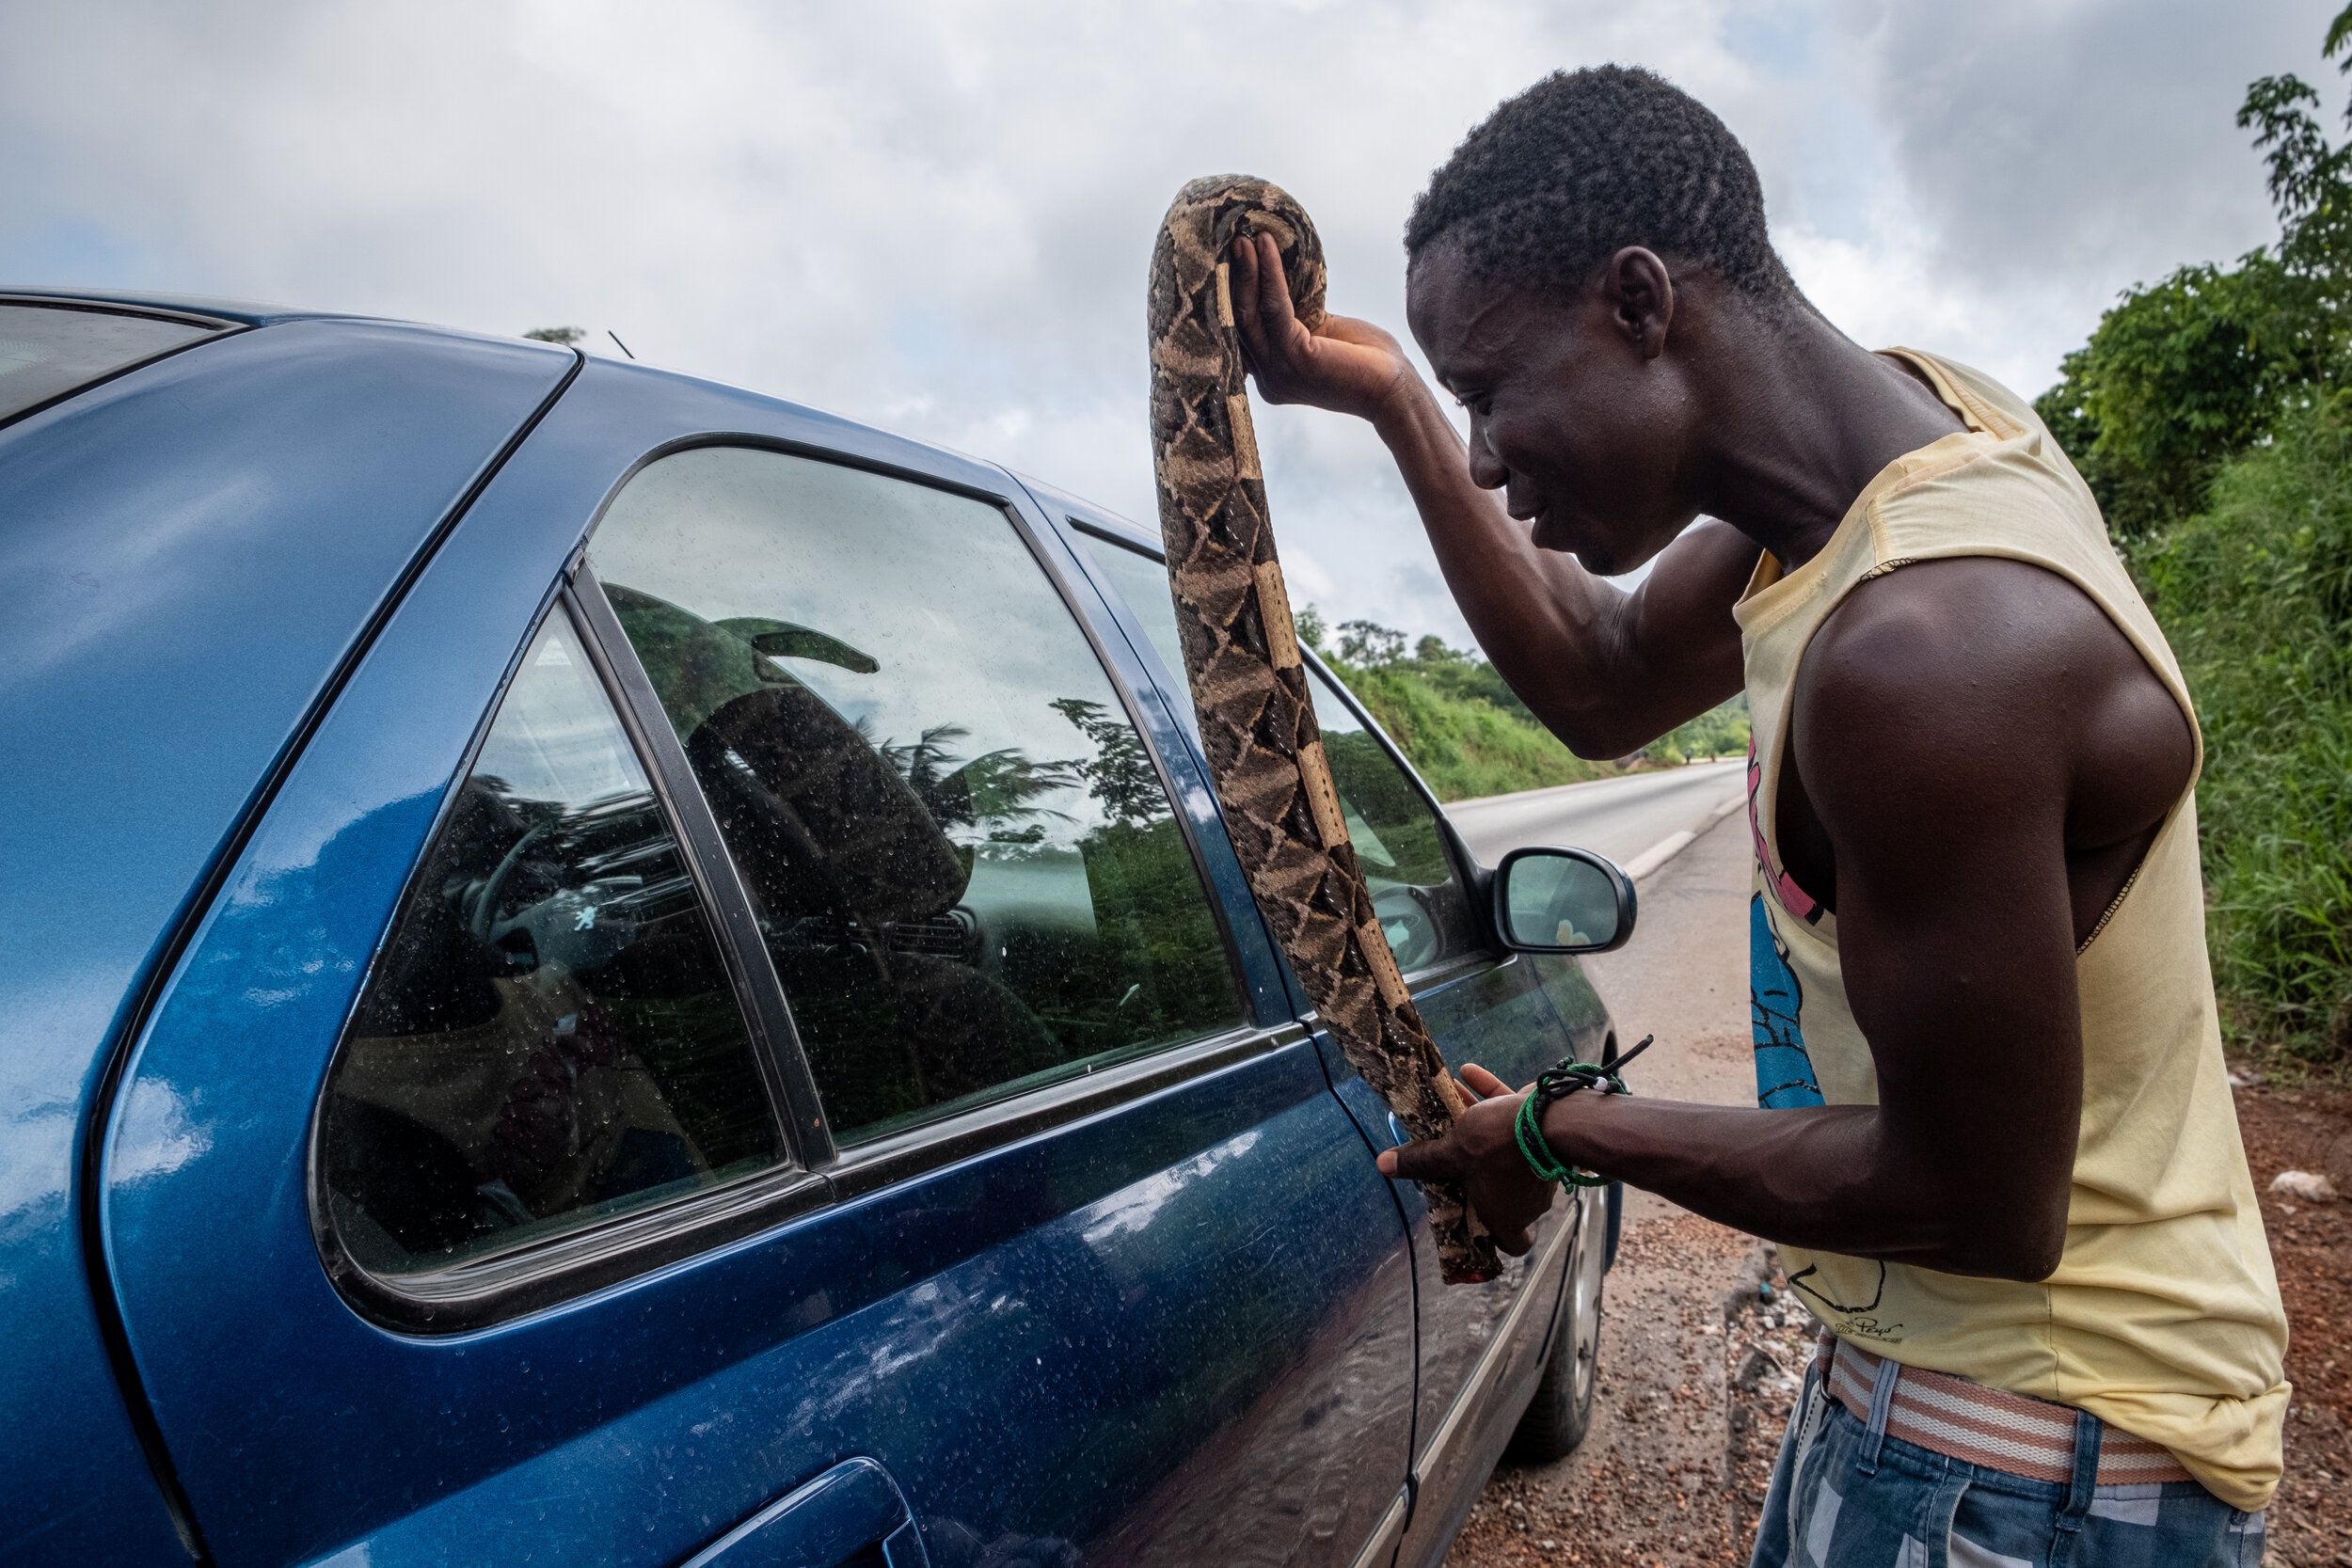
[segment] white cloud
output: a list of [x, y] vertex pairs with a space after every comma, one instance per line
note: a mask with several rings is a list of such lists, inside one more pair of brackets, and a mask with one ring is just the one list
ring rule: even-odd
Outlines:
[[[17, 0], [0, 10], [0, 275], [282, 299], [507, 330], [565, 322], [616, 331], [644, 358], [772, 391], [1009, 463], [1149, 522], [1152, 506], [1144, 419], [1143, 264], [1165, 200], [1189, 176], [1242, 168], [1281, 180], [1314, 211], [1332, 256], [1334, 307], [1402, 327], [1400, 228], [1425, 174], [1497, 101], [1551, 69], [1615, 59], [1653, 65], [1712, 104], [1751, 145], [1790, 262], [1831, 316], [1861, 339], [1943, 348], [2037, 391], [2118, 289], [2186, 260], [2234, 255], [2268, 233], [2256, 164], [2228, 119], [2250, 75], [2315, 65], [2328, 6], [2285, 0], [2254, 12], [2172, 0], [1999, 0], [1965, 14], [1893, 0], [1667, 0], [1633, 8], [1598, 0], [1113, 7], [1064, 3], [783, 5], [755, 0], [468, 0], [400, 5], [281, 0]], [[1270, 408], [1260, 421], [1279, 530], [1328, 611], [1464, 637], [1402, 488], [1368, 431], [1325, 414]]]

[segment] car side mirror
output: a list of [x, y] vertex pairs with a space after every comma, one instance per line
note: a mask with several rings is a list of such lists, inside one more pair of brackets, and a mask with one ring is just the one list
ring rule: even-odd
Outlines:
[[1493, 878], [1494, 921], [1504, 944], [1514, 951], [1548, 954], [1606, 953], [1623, 945], [1634, 932], [1637, 898], [1632, 882], [1615, 863], [1591, 850], [1553, 847], [1522, 847], [1505, 854]]

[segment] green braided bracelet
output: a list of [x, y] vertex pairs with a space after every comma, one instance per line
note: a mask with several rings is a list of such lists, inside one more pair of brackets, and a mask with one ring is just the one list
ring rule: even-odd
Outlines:
[[1621, 1068], [1652, 1043], [1654, 1037], [1646, 1037], [1631, 1050], [1605, 1066], [1565, 1059], [1538, 1076], [1534, 1086], [1521, 1101], [1514, 1128], [1517, 1146], [1532, 1170], [1543, 1180], [1571, 1186], [1590, 1187], [1606, 1185], [1610, 1179], [1565, 1164], [1554, 1158], [1541, 1131], [1541, 1118], [1551, 1104], [1581, 1089], [1592, 1089], [1607, 1094], [1629, 1094], [1619, 1075]]

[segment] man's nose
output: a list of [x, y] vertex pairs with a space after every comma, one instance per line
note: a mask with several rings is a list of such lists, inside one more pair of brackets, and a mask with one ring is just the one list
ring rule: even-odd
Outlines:
[[1509, 470], [1495, 454], [1488, 441], [1484, 420], [1472, 414], [1468, 443], [1469, 471], [1473, 483], [1484, 490], [1502, 489], [1509, 480]]

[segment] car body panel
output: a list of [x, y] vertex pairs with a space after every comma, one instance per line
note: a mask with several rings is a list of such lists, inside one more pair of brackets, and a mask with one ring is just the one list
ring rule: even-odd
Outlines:
[[[1427, 1205], [1417, 1183], [1391, 1183], [1413, 1239], [1420, 1349], [1414, 1429], [1416, 1502], [1405, 1531], [1401, 1561], [1445, 1547], [1509, 1435], [1518, 1414], [1541, 1373], [1546, 1334], [1527, 1327], [1547, 1324], [1558, 1308], [1562, 1282], [1556, 1265], [1572, 1214], [1564, 1201], [1536, 1227], [1535, 1247], [1526, 1259], [1506, 1259], [1501, 1277], [1481, 1285], [1446, 1286], [1439, 1277]], [[1412, 978], [1417, 1006], [1447, 1060], [1457, 1069], [1475, 1062], [1512, 1084], [1524, 1084], [1563, 1056], [1598, 1059], [1609, 1033], [1609, 1016], [1574, 958], [1488, 953]], [[1403, 1128], [1327, 1037], [1315, 1036], [1339, 1097], [1372, 1148], [1403, 1140]], [[1066, 522], [1158, 552], [1160, 543], [1136, 525], [1035, 481], [1025, 481], [1046, 508]], [[1184, 677], [1156, 650], [1141, 618], [1158, 608], [1129, 605], [1104, 572], [1094, 574], [1122, 632], [1164, 689], [1181, 692]], [[1391, 745], [1390, 753], [1439, 824], [1456, 867], [1483, 918], [1486, 904], [1475, 865], [1419, 774]], [[1387, 736], [1352, 692], [1340, 698], [1369, 732]], [[1303, 1019], [1312, 1007], [1286, 964], [1283, 975]], [[1199, 741], [1189, 705], [1182, 703], [1183, 735], [1197, 751]], [[1586, 1221], [1606, 1224], [1599, 1205], [1587, 1205]]]
[[124, 1531], [119, 1556], [137, 1559], [161, 1524], [166, 1550], [178, 1553], [108, 1368], [82, 1243], [78, 1161], [116, 1040], [204, 881], [354, 648], [438, 526], [577, 362], [570, 354], [385, 324], [308, 323], [219, 338], [119, 376], [0, 429], [0, 727], [10, 738], [12, 804], [1, 824], [0, 1064], [0, 1302], [18, 1330], [0, 1382], [0, 1411], [17, 1452], [47, 1454], [54, 1468], [10, 1465], [0, 1485], [0, 1557], [112, 1558], [107, 1532]]
[[[1394, 1203], [1295, 1023], [1254, 921], [1233, 932], [1265, 1014], [1210, 1070], [1066, 1128], [1033, 1135], [515, 1322], [443, 1338], [388, 1332], [334, 1293], [311, 1240], [305, 1130], [345, 1017], [450, 784], [561, 571], [605, 497], [645, 454], [717, 435], [817, 449], [1019, 499], [1001, 473], [778, 404], [649, 372], [593, 363], [497, 477], [404, 599], [322, 723], [206, 916], [133, 1060], [105, 1157], [107, 1251], [139, 1369], [209, 1545], [220, 1562], [286, 1562], [364, 1547], [371, 1564], [466, 1556], [521, 1531], [562, 1560], [675, 1561], [848, 1454], [871, 1455], [898, 1476], [940, 1564], [1011, 1537], [1079, 1543], [1090, 1560], [1168, 1561], [1177, 1531], [1298, 1529], [1302, 1561], [1345, 1561], [1404, 1481], [1413, 1357], [1410, 1278]], [[1178, 791], [1212, 810], [1197, 775]]]
[[[1486, 1288], [1439, 1287], [1419, 1190], [1380, 1180], [1369, 1156], [1390, 1141], [1384, 1111], [1308, 1017], [1225, 835], [1181, 686], [1069, 525], [1134, 528], [1004, 470], [777, 400], [565, 351], [387, 323], [181, 296], [18, 289], [20, 294], [199, 313], [254, 327], [139, 368], [0, 429], [0, 495], [40, 503], [0, 524], [0, 581], [35, 612], [0, 622], [0, 718], [43, 747], [4, 845], [36, 874], [12, 885], [0, 993], [18, 1001], [0, 1035], [0, 1293], [40, 1334], [0, 1379], [0, 1411], [40, 1463], [10, 1466], [0, 1558], [161, 1560], [181, 1555], [134, 1418], [215, 1562], [384, 1564], [512, 1557], [601, 1562], [802, 1560], [872, 1525], [892, 1564], [1023, 1560], [1385, 1562], [1439, 1556], [1539, 1372], [1560, 1284], [1549, 1262]], [[312, 1205], [310, 1117], [351, 1006], [473, 745], [604, 503], [647, 460], [710, 441], [761, 445], [918, 478], [1004, 505], [1073, 610], [1156, 754], [1227, 931], [1251, 1022], [1118, 1069], [1054, 1111], [941, 1137], [949, 1157], [875, 1174], [820, 1163], [798, 1209], [628, 1278], [454, 1333], [402, 1329], [339, 1292], [322, 1263]], [[1483, 957], [1415, 978], [1443, 1048], [1517, 1080], [1567, 1049], [1592, 1053], [1608, 1021], [1571, 960]], [[121, 1342], [111, 1369], [90, 1297], [92, 1257]]]

